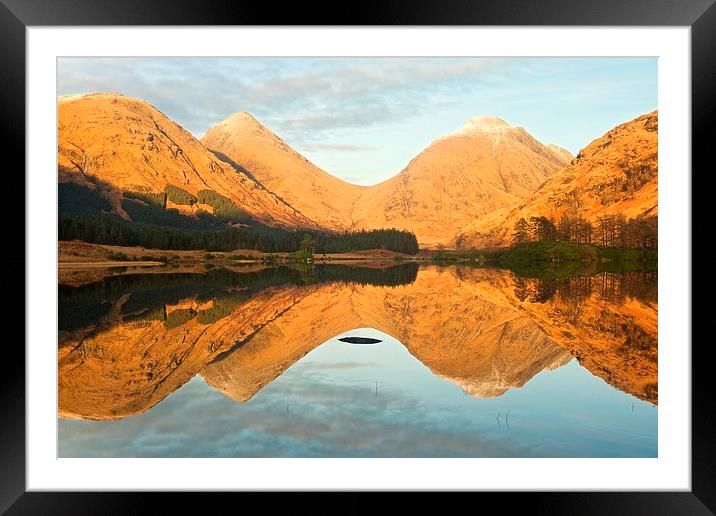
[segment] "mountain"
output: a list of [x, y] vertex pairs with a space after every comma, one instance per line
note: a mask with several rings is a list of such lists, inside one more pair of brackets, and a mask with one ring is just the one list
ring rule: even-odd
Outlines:
[[308, 218], [326, 229], [343, 230], [352, 228], [351, 213], [353, 205], [365, 187], [351, 184], [330, 175], [313, 164], [289, 146], [279, 137], [260, 123], [249, 113], [242, 112], [233, 114], [220, 123], [209, 128], [201, 140], [204, 145], [223, 159], [249, 171], [253, 177], [269, 190], [282, 198]]
[[[61, 185], [60, 208], [70, 206], [73, 213], [86, 204], [124, 219], [151, 225], [193, 227], [188, 220], [172, 221], [173, 214], [156, 208], [173, 208], [197, 222], [196, 227], [226, 228], [227, 224], [239, 227], [256, 223], [292, 229], [319, 229], [331, 231], [393, 229], [414, 232], [421, 247], [490, 247], [511, 245], [515, 221], [536, 216], [559, 218], [563, 214], [578, 215], [594, 222], [603, 215], [620, 215], [630, 219], [657, 215], [657, 155], [658, 119], [656, 111], [619, 126], [584, 148], [576, 158], [562, 147], [542, 144], [523, 129], [495, 117], [475, 117], [454, 132], [436, 139], [395, 176], [372, 187], [352, 185], [316, 167], [248, 113], [236, 113], [207, 131], [201, 142], [148, 103], [118, 94], [103, 93], [60, 97], [58, 103], [58, 174]], [[102, 194], [108, 207], [94, 197], [61, 188], [68, 182]], [[93, 214], [86, 213], [81, 234], [101, 230], [87, 227], [86, 219]]]
[[566, 149], [563, 148], [554, 144], [547, 144], [547, 148], [560, 157], [566, 162], [571, 162], [572, 159], [574, 159], [574, 155]]
[[[399, 340], [415, 358], [424, 363], [434, 374], [461, 387], [470, 396], [493, 397], [522, 386], [540, 371], [553, 369], [569, 361], [571, 354], [550, 340], [540, 328], [498, 289], [512, 290], [507, 273], [488, 270], [420, 269], [407, 264], [380, 271], [363, 271], [371, 277], [384, 280], [390, 269], [413, 269], [412, 282], [384, 285], [339, 280], [305, 285], [295, 281], [275, 285], [273, 271], [231, 272], [216, 271], [207, 278], [197, 274], [158, 274], [153, 278], [128, 278], [124, 282], [111, 277], [81, 287], [87, 298], [73, 309], [72, 304], [82, 297], [74, 286], [61, 290], [60, 295], [67, 296], [63, 321], [76, 314], [74, 326], [60, 329], [58, 356], [59, 417], [89, 419], [120, 419], [149, 409], [199, 373], [208, 384], [234, 400], [247, 401], [312, 350], [351, 329], [372, 327]], [[95, 292], [112, 293], [113, 301], [97, 308]], [[132, 282], [141, 282], [142, 292], [136, 292]], [[475, 321], [469, 329], [464, 326], [462, 319]], [[245, 286], [238, 291], [232, 284]]]
[[[260, 330], [233, 352], [207, 365], [200, 373], [207, 383], [233, 399], [245, 402], [313, 349], [341, 334], [357, 328], [370, 327], [396, 338], [419, 360], [436, 375], [459, 386], [468, 394], [481, 398], [498, 396], [511, 389], [521, 387], [537, 373], [563, 365], [571, 359], [570, 354], [549, 340], [536, 324], [505, 302], [481, 297], [480, 282], [491, 281], [495, 278], [477, 271], [461, 271], [461, 276], [436, 269], [422, 269], [413, 283], [384, 288], [368, 285], [338, 283], [300, 288], [300, 300]], [[454, 314], [458, 311], [476, 323], [468, 331]], [[412, 307], [408, 314], [405, 306]]]
[[[113, 212], [127, 220], [131, 219], [122, 203], [125, 192], [132, 192], [136, 195], [162, 194], [168, 186], [194, 197], [200, 190], [209, 190], [224, 196], [256, 220], [272, 225], [296, 227], [316, 227], [311, 221], [247, 174], [218, 159], [187, 131], [146, 102], [118, 94], [99, 93], [60, 97], [58, 101], [58, 171], [60, 183], [72, 182], [102, 193], [111, 201]], [[178, 207], [179, 211], [194, 212], [193, 202], [171, 204], [171, 199], [166, 207]], [[211, 206], [197, 206], [211, 213]]]
[[503, 120], [492, 117], [478, 117], [470, 120], [455, 132], [439, 138], [412, 160], [400, 173], [384, 182], [363, 191], [354, 208], [352, 216], [355, 226], [364, 228], [391, 227], [414, 231], [422, 248], [450, 244], [456, 236], [481, 217], [498, 209], [514, 206], [534, 193], [544, 181], [569, 162], [535, 139], [523, 127], [513, 127]]
[[477, 217], [503, 207], [512, 206], [533, 193], [549, 176], [568, 163], [571, 157], [563, 148], [552, 150], [532, 137], [522, 127], [512, 127], [503, 120], [492, 117], [473, 118], [454, 133], [437, 139], [396, 176], [375, 186], [366, 187], [349, 184], [316, 167], [248, 113], [237, 113], [209, 129], [201, 141], [219, 156], [247, 170], [268, 189], [284, 199], [311, 220], [328, 229], [369, 229], [392, 228], [414, 231], [422, 247], [446, 244]]
[[533, 194], [512, 208], [494, 213], [472, 224], [460, 237], [466, 246], [477, 247], [507, 246], [512, 243], [515, 222], [522, 218], [528, 219], [534, 216], [543, 216], [558, 220], [563, 214], [578, 215], [594, 223], [601, 217], [609, 215], [623, 215], [626, 219], [658, 216], [658, 112], [654, 111], [618, 126], [592, 142], [580, 152], [570, 165], [551, 177]]

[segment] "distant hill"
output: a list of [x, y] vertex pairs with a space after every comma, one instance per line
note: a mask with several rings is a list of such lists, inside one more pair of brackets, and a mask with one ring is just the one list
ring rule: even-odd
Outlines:
[[511, 208], [494, 213], [477, 221], [462, 234], [462, 242], [468, 247], [490, 247], [511, 245], [515, 223], [521, 218], [544, 216], [557, 220], [564, 214], [578, 215], [595, 224], [601, 216], [620, 215], [630, 220], [658, 216], [658, 112], [654, 111], [617, 126], [582, 149], [570, 165], [548, 179], [535, 193]]

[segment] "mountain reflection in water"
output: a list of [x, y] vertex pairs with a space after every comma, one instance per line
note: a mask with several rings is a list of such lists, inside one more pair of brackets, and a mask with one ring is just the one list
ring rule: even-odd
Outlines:
[[[246, 403], [281, 377], [293, 394], [300, 383], [284, 373], [291, 367], [297, 377], [311, 366], [311, 358], [340, 352], [346, 388], [358, 371], [346, 357], [368, 353], [392, 353], [393, 370], [383, 372], [396, 380], [405, 371], [401, 387], [430, 383], [433, 392], [455, 383], [467, 397], [483, 402], [512, 392], [529, 391], [525, 384], [543, 371], [546, 380], [576, 357], [578, 365], [562, 374], [570, 376], [584, 370], [613, 387], [603, 387], [632, 395], [630, 403], [657, 405], [657, 272], [604, 272], [588, 275], [548, 275], [529, 279], [502, 269], [425, 266], [410, 263], [388, 267], [359, 267], [320, 265], [309, 268], [272, 267], [230, 270], [218, 269], [203, 273], [158, 271], [110, 275], [98, 280], [60, 284], [58, 374], [59, 416], [64, 419], [119, 420], [147, 412], [166, 398], [167, 404], [201, 381], [230, 400]], [[359, 346], [336, 342], [353, 336], [377, 341], [375, 345]], [[501, 428], [520, 416], [490, 414]], [[655, 408], [645, 433], [656, 439]], [[59, 438], [71, 440], [70, 427], [61, 425]], [[380, 372], [380, 366], [362, 365], [366, 383], [372, 369]], [[655, 453], [655, 439], [646, 452], [633, 452], [638, 455]], [[381, 384], [375, 379], [375, 399], [379, 399]], [[418, 389], [425, 402], [433, 395]], [[498, 454], [514, 455], [515, 446]], [[353, 455], [349, 449], [331, 453]], [[461, 454], [484, 454], [474, 449]]]

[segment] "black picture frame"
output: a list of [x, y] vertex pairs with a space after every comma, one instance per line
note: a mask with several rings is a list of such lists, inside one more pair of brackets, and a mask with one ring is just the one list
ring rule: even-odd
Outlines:
[[[25, 95], [26, 29], [31, 26], [152, 25], [420, 25], [691, 26], [692, 120], [692, 168], [705, 168], [711, 151], [710, 128], [716, 115], [716, 7], [713, 0], [511, 0], [433, 2], [426, 0], [380, 2], [364, 1], [352, 9], [339, 2], [312, 7], [301, 3], [283, 3], [279, 9], [274, 3], [225, 1], [199, 2], [188, 0], [119, 1], [83, 0], [0, 0], [0, 52], [2, 59], [0, 94], [2, 141], [6, 156], [18, 157], [13, 169], [4, 169], [5, 192], [12, 191], [24, 215], [25, 171], [24, 145], [25, 141]], [[482, 502], [498, 502], [502, 507], [509, 496], [509, 507], [528, 506], [532, 514], [651, 514], [714, 514], [716, 510], [715, 478], [716, 462], [714, 413], [716, 408], [708, 380], [710, 375], [706, 341], [692, 349], [692, 488], [690, 492], [479, 493]], [[5, 341], [5, 365], [0, 396], [3, 417], [0, 442], [0, 512], [11, 514], [124, 514], [148, 511], [154, 503], [165, 505], [170, 497], [188, 511], [195, 506], [207, 511], [204, 498], [180, 493], [81, 493], [25, 492], [25, 355], [16, 338]], [[7, 268], [27, 273], [24, 250], [2, 259]], [[6, 238], [25, 243], [25, 225], [9, 225]], [[692, 343], [670, 343], [686, 348]], [[235, 496], [227, 493], [213, 496]]]

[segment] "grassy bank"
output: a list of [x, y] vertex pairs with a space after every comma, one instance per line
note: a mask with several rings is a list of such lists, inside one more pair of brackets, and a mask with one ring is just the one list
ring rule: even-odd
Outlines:
[[432, 255], [432, 261], [439, 265], [460, 264], [470, 266], [507, 268], [522, 276], [529, 277], [551, 277], [558, 278], [584, 274], [593, 274], [597, 272], [620, 272], [657, 270], [658, 249], [608, 248], [590, 244], [577, 244], [565, 241], [558, 242], [528, 242], [516, 245], [510, 248], [462, 251], [442, 250]]
[[437, 262], [475, 263], [480, 263], [493, 262], [499, 260], [502, 255], [506, 252], [506, 249], [484, 249], [480, 250], [455, 251], [451, 250], [441, 250], [432, 255], [431, 260]]
[[491, 267], [508, 269], [521, 277], [547, 279], [562, 279], [575, 276], [592, 275], [601, 272], [641, 272], [658, 271], [657, 249], [607, 248], [589, 244], [576, 244], [564, 241], [559, 242], [529, 242], [503, 249], [473, 250], [461, 252], [443, 250], [432, 255], [432, 262], [440, 266], [458, 265], [473, 267]]
[[601, 263], [610, 262], [624, 263], [629, 262], [652, 262], [657, 260], [658, 254], [657, 249], [611, 248], [603, 247], [591, 244], [577, 244], [565, 241], [557, 242], [527, 242], [516, 245], [504, 251], [498, 258], [500, 263], [505, 265], [528, 262], [597, 262]]

